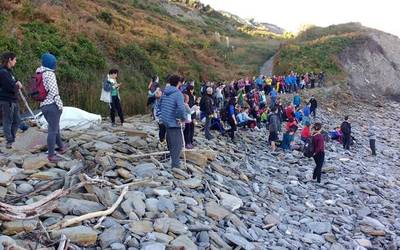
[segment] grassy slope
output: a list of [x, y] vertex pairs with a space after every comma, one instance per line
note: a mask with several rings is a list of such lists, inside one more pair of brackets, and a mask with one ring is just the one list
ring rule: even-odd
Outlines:
[[279, 74], [285, 73], [289, 70], [293, 70], [299, 72], [318, 72], [323, 71], [327, 73], [328, 77], [337, 79], [341, 79], [345, 77], [345, 73], [340, 66], [337, 57], [344, 49], [357, 43], [364, 39], [362, 26], [355, 23], [348, 23], [350, 24], [333, 25], [326, 28], [316, 27], [312, 27], [299, 34], [296, 38], [289, 42], [278, 51], [274, 61], [274, 73]]
[[[101, 80], [111, 66], [121, 69], [121, 80], [125, 85], [122, 95], [124, 110], [129, 114], [145, 112], [145, 88], [151, 76], [156, 75], [165, 76], [170, 73], [177, 73], [196, 80], [227, 80], [256, 73], [259, 65], [269, 56], [273, 54], [279, 43], [276, 39], [256, 37], [239, 31], [240, 25], [234, 21], [223, 16], [219, 13], [211, 10], [200, 14], [204, 24], [193, 21], [184, 21], [180, 17], [169, 15], [157, 0], [96, 0], [92, 1], [76, 0], [65, 1], [53, 0], [14, 0], [0, 2], [0, 51], [12, 50], [18, 53], [17, 76], [26, 83], [40, 62], [39, 57], [43, 52], [50, 51], [57, 55], [59, 62], [58, 76], [62, 97], [67, 105], [75, 106], [94, 112], [107, 113], [107, 106], [98, 102]], [[230, 38], [231, 49], [226, 46], [226, 35]]]

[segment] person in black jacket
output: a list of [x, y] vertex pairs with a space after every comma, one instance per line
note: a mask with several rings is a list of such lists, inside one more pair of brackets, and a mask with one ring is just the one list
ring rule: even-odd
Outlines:
[[342, 138], [343, 148], [347, 150], [351, 149], [350, 148], [351, 136], [351, 125], [348, 121], [349, 117], [347, 116], [345, 116], [344, 120], [341, 125]]
[[316, 116], [316, 112], [317, 106], [318, 106], [317, 101], [314, 97], [315, 96], [312, 96], [308, 103], [310, 104], [310, 113], [311, 115], [312, 113], [314, 120]]
[[200, 106], [202, 113], [203, 111], [206, 118], [205, 129], [204, 127], [205, 135], [206, 139], [211, 140], [213, 139], [213, 137], [210, 132], [211, 122], [212, 116], [214, 112], [214, 103], [212, 95], [213, 93], [213, 89], [210, 87], [208, 87], [205, 95], [203, 95], [202, 99], [200, 102]]
[[17, 80], [13, 74], [12, 69], [16, 64], [16, 54], [11, 52], [6, 52], [1, 56], [0, 79], [0, 106], [2, 113], [2, 117], [4, 134], [6, 138], [6, 148], [11, 148], [16, 136], [16, 132], [20, 123], [20, 119], [18, 101], [18, 91], [22, 86], [21, 82]]

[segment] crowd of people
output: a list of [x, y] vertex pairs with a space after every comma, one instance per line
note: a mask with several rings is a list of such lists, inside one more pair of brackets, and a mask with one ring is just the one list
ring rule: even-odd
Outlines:
[[[216, 130], [223, 135], [228, 137], [235, 144], [237, 129], [258, 131], [269, 134], [266, 140], [270, 146], [270, 150], [273, 154], [279, 147], [284, 151], [299, 150], [304, 152], [308, 150], [307, 157], [313, 157], [316, 163], [313, 178], [321, 182], [321, 170], [324, 160], [325, 142], [330, 139], [337, 140], [342, 143], [344, 149], [349, 150], [354, 139], [351, 134], [351, 125], [347, 116], [341, 126], [329, 132], [324, 132], [322, 124], [316, 120], [317, 114], [318, 102], [313, 96], [308, 100], [302, 100], [301, 93], [304, 89], [323, 86], [325, 79], [323, 71], [318, 74], [311, 73], [300, 74], [291, 71], [288, 75], [267, 77], [262, 75], [257, 77], [242, 79], [228, 83], [203, 82], [199, 88], [199, 97], [195, 95], [195, 81], [188, 81], [177, 75], [171, 75], [167, 77], [166, 86], [162, 87], [158, 77], [153, 77], [148, 86], [148, 104], [151, 108], [153, 116], [159, 127], [159, 142], [161, 146], [167, 145], [171, 155], [171, 168], [180, 167], [180, 156], [183, 148], [190, 149], [195, 148], [194, 137], [196, 124], [203, 123], [204, 137], [208, 140], [215, 139], [210, 130]], [[41, 58], [42, 64], [36, 71], [34, 86], [30, 93], [40, 102], [40, 106], [48, 125], [48, 160], [55, 163], [63, 159], [58, 156], [68, 150], [68, 145], [62, 142], [59, 125], [63, 106], [58, 90], [56, 75], [57, 60], [55, 56], [50, 53], [44, 53]], [[6, 148], [12, 148], [20, 122], [18, 102], [18, 94], [23, 85], [15, 76], [12, 70], [17, 61], [16, 54], [11, 52], [2, 54], [0, 73], [0, 106], [2, 113], [3, 129], [6, 140]], [[115, 117], [117, 112], [120, 119], [120, 124], [123, 125], [124, 119], [119, 92], [121, 84], [118, 80], [119, 70], [111, 69], [102, 84], [101, 100], [109, 105], [111, 122], [111, 126], [116, 127]], [[372, 153], [376, 155], [374, 125], [368, 124], [368, 133]], [[284, 103], [284, 97], [286, 93], [293, 93], [293, 99], [288, 103]]]

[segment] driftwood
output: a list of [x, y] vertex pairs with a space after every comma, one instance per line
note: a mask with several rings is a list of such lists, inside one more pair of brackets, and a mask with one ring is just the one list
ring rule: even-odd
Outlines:
[[116, 185], [109, 182], [105, 180], [96, 178], [94, 179], [89, 177], [85, 175], [85, 181], [78, 184], [72, 187], [67, 189], [63, 188], [57, 190], [49, 194], [49, 195], [38, 201], [28, 205], [20, 206], [9, 205], [9, 204], [0, 202], [0, 220], [6, 221], [19, 220], [23, 220], [32, 219], [38, 217], [42, 215], [50, 212], [56, 208], [58, 200], [63, 197], [76, 190], [86, 185], [91, 184], [101, 184], [114, 187], [114, 188], [121, 189], [132, 186], [159, 185], [159, 183], [148, 179], [141, 180], [121, 185]]
[[64, 228], [77, 223], [87, 220], [95, 218], [109, 215], [114, 212], [117, 207], [119, 206], [128, 190], [129, 190], [129, 186], [125, 186], [121, 192], [121, 193], [117, 200], [111, 207], [106, 210], [102, 211], [98, 211], [82, 215], [83, 216], [75, 217], [70, 219], [64, 220], [49, 227], [50, 230], [54, 230]]
[[57, 249], [58, 250], [64, 250], [68, 249], [69, 239], [63, 234], [62, 233], [59, 245]]

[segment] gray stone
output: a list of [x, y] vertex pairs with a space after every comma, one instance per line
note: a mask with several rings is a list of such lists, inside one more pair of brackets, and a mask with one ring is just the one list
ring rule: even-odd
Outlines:
[[220, 195], [222, 199], [221, 204], [224, 207], [232, 212], [238, 209], [242, 206], [243, 206], [243, 201], [239, 198], [235, 196], [222, 192], [221, 191]]
[[185, 235], [181, 235], [171, 242], [171, 246], [178, 247], [184, 247], [184, 249], [197, 250], [198, 248], [190, 238], [189, 238]]
[[153, 225], [151, 221], [134, 221], [130, 223], [129, 226], [130, 231], [140, 236], [143, 236], [153, 231]]
[[116, 243], [122, 243], [125, 233], [125, 228], [120, 225], [115, 225], [105, 230], [99, 237], [100, 246], [104, 249], [110, 246], [111, 244]]
[[362, 221], [361, 220], [360, 224], [365, 225], [367, 225], [373, 227], [373, 228], [382, 230], [386, 228], [385, 227], [381, 222], [376, 219], [369, 217], [365, 216], [367, 217], [364, 217]]
[[225, 233], [224, 236], [226, 239], [240, 247], [246, 250], [251, 250], [255, 249], [255, 248], [254, 244], [251, 243], [241, 236], [233, 234], [234, 233]]
[[74, 227], [71, 227], [56, 231], [53, 231], [51, 235], [53, 239], [59, 239], [62, 234], [66, 235], [67, 238], [73, 243], [75, 243], [81, 246], [90, 246], [95, 244], [97, 240], [97, 232], [91, 228], [90, 227], [82, 226], [78, 226]]
[[98, 142], [95, 142], [94, 146], [96, 150], [109, 151], [112, 149], [112, 145], [101, 141], [96, 141]]
[[120, 243], [112, 243], [114, 244], [110, 244], [112, 245], [110, 246], [112, 250], [124, 250], [126, 249], [125, 245], [124, 245]]
[[173, 237], [168, 235], [164, 233], [156, 232], [152, 232], [151, 234], [153, 235], [157, 242], [168, 244], [170, 242], [174, 239]]
[[275, 181], [273, 181], [269, 187], [269, 190], [270, 188], [271, 192], [273, 192], [277, 194], [284, 194], [285, 190], [284, 186], [281, 184]]
[[361, 246], [367, 248], [372, 248], [372, 242], [371, 244], [370, 240], [366, 239], [356, 239], [355, 241]]
[[314, 243], [319, 244], [319, 245], [324, 243], [325, 241], [323, 237], [319, 235], [315, 234], [307, 233], [300, 239], [303, 241], [307, 243], [311, 243], [310, 244]]
[[266, 225], [278, 225], [280, 222], [280, 217], [278, 215], [274, 214], [268, 214], [263, 220]]
[[181, 185], [186, 188], [193, 189], [197, 188], [202, 186], [202, 180], [200, 178], [194, 177], [196, 178], [193, 178], [181, 181]]
[[340, 244], [338, 243], [333, 243], [330, 249], [331, 250], [345, 250], [347, 249]]
[[157, 204], [158, 210], [160, 210], [162, 212], [167, 212], [165, 211], [173, 212], [175, 211], [175, 207], [174, 202], [170, 199], [164, 197], [160, 197]]
[[58, 204], [57, 209], [60, 212], [64, 214], [80, 215], [98, 211], [105, 210], [104, 206], [96, 202], [91, 201], [72, 198], [62, 198]]
[[149, 198], [145, 200], [145, 204], [146, 208], [148, 211], [157, 213], [158, 211], [158, 199], [154, 198]]
[[149, 243], [151, 244], [147, 244], [142, 247], [141, 250], [165, 250], [166, 248], [165, 244], [159, 243]]
[[220, 206], [216, 203], [214, 202], [210, 202], [206, 204], [206, 210], [207, 216], [215, 220], [219, 221], [223, 219], [230, 214], [230, 212], [224, 208]]
[[188, 232], [188, 228], [182, 223], [176, 219], [172, 218], [158, 218], [160, 219], [156, 219], [154, 223], [154, 231], [164, 233], [171, 232], [175, 234], [184, 234]]
[[156, 167], [153, 163], [146, 163], [136, 166], [133, 170], [134, 174], [138, 177], [143, 178], [155, 176], [158, 174], [158, 171]]
[[29, 233], [33, 231], [37, 226], [38, 222], [37, 220], [15, 220], [13, 221], [8, 221], [3, 223], [2, 226], [2, 233], [6, 235], [14, 235], [22, 232]]
[[17, 188], [17, 192], [20, 194], [26, 194], [32, 192], [34, 189], [34, 187], [28, 183], [24, 182], [25, 183], [21, 183]]
[[331, 232], [332, 228], [332, 227], [331, 223], [327, 222], [311, 222], [306, 225], [309, 227], [309, 228], [313, 233], [322, 234], [326, 233]]
[[1, 186], [5, 186], [9, 185], [9, 184], [12, 180], [13, 179], [12, 175], [11, 175], [8, 173], [0, 170], [0, 184]]

